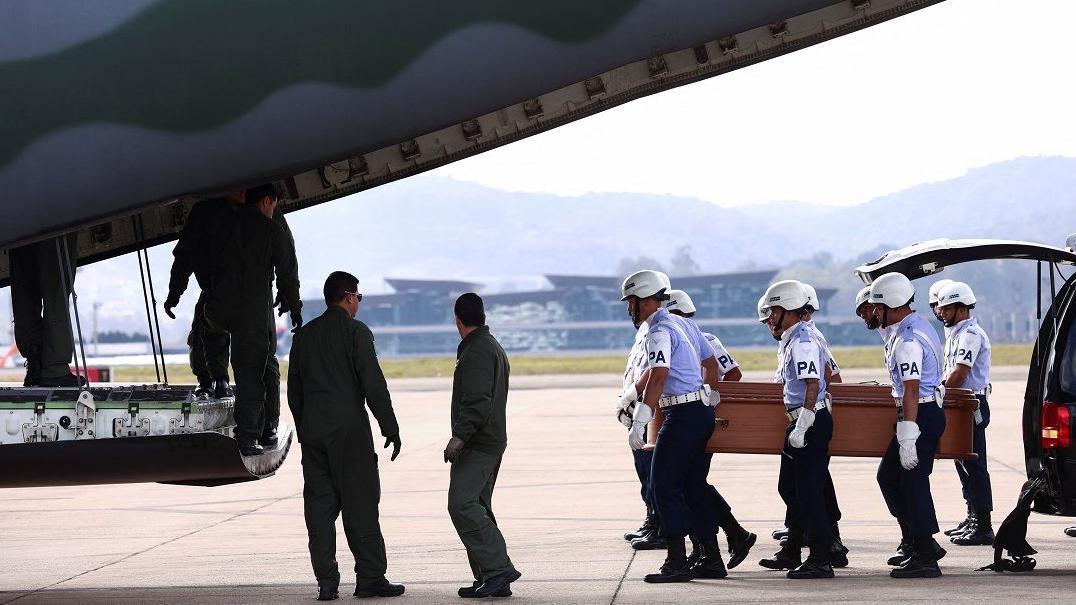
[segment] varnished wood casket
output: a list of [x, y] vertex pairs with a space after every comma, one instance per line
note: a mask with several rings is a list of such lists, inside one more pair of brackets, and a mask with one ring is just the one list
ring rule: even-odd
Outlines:
[[[780, 454], [784, 443], [784, 431], [788, 424], [782, 399], [782, 385], [773, 383], [729, 382], [720, 384], [721, 402], [715, 409], [715, 430], [707, 445], [707, 451], [717, 453]], [[889, 385], [833, 384], [828, 388], [833, 401], [834, 433], [828, 450], [832, 456], [882, 457], [892, 438], [896, 421], [896, 409]], [[978, 406], [976, 397], [967, 389], [947, 389], [944, 404], [946, 426], [936, 458], [975, 459], [972, 443], [974, 420], [973, 415]], [[649, 428], [648, 435], [656, 436], [661, 420], [660, 412]]]

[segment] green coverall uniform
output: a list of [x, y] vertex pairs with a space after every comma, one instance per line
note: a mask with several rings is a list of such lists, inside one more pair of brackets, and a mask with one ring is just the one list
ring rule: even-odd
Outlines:
[[385, 547], [378, 516], [380, 489], [377, 461], [366, 404], [376, 417], [383, 437], [398, 435], [399, 430], [386, 382], [375, 353], [373, 335], [365, 324], [352, 318], [340, 307], [330, 306], [323, 314], [298, 330], [293, 339], [288, 377], [288, 402], [296, 423], [298, 439], [302, 445], [302, 461], [304, 481], [304, 507], [312, 566], [320, 586], [338, 586], [340, 577], [336, 557], [336, 519], [342, 512], [345, 535], [355, 560], [355, 573], [359, 582], [376, 580], [384, 576], [387, 568]]
[[170, 276], [168, 300], [177, 303], [187, 288], [190, 276], [193, 274], [201, 290], [196, 306], [188, 339], [190, 367], [201, 386], [209, 386], [217, 379], [228, 379], [228, 361], [230, 336], [226, 330], [212, 328], [205, 318], [205, 306], [213, 268], [212, 254], [215, 248], [214, 237], [218, 230], [225, 228], [236, 208], [225, 198], [214, 198], [201, 201], [193, 205], [188, 215], [185, 226], [173, 251], [174, 258]]
[[76, 239], [73, 234], [66, 238], [72, 262], [66, 267], [67, 283], [62, 280], [56, 238], [10, 249], [8, 253], [15, 342], [20, 352], [27, 361], [27, 374], [25, 386], [34, 386], [42, 379], [52, 379], [68, 376], [74, 348], [68, 311], [68, 291], [73, 285], [75, 273]]
[[232, 340], [231, 363], [235, 375], [236, 391], [235, 414], [237, 440], [258, 440], [266, 427], [267, 391], [279, 390], [279, 370], [275, 360], [276, 336], [272, 307], [273, 301], [272, 282], [275, 271], [277, 290], [294, 316], [302, 312], [295, 250], [288, 235], [278, 222], [263, 216], [255, 205], [243, 205], [229, 218], [215, 237], [212, 278], [205, 306], [205, 314], [211, 328], [228, 330]]
[[506, 407], [510, 368], [506, 354], [485, 325], [467, 335], [458, 346], [451, 407], [452, 435], [465, 443], [451, 469], [447, 511], [466, 550], [475, 581], [484, 582], [497, 575], [514, 570], [504, 539], [497, 525], [492, 509], [492, 496], [503, 454], [507, 444], [506, 423]]

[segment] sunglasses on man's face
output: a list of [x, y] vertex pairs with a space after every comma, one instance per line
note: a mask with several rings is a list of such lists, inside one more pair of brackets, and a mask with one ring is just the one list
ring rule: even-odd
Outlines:
[[357, 302], [361, 302], [363, 297], [362, 293], [347, 291], [345, 291], [345, 294], [355, 296]]

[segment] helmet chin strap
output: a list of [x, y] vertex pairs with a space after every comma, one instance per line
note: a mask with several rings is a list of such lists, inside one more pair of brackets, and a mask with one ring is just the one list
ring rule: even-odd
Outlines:
[[[783, 307], [779, 307], [781, 310], [781, 315], [776, 323], [776, 327], [779, 328], [782, 326], [785, 315], [787, 312]], [[775, 340], [780, 341], [781, 335], [776, 332], [776, 330], [772, 330], [771, 334]]]

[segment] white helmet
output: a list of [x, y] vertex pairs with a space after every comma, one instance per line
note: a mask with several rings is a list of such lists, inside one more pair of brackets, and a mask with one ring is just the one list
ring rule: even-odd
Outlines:
[[809, 303], [808, 295], [802, 283], [796, 280], [782, 280], [769, 286], [764, 295], [763, 308], [767, 309], [776, 307], [791, 311], [800, 309]]
[[807, 295], [808, 303], [816, 312], [820, 310], [820, 302], [816, 291], [814, 287], [807, 283], [801, 282], [802, 287]]
[[696, 309], [690, 296], [684, 290], [668, 290], [669, 299], [664, 303], [664, 307], [670, 311], [678, 311], [688, 315], [696, 313]]
[[904, 275], [900, 273], [892, 272], [883, 275], [873, 281], [870, 287], [870, 302], [883, 305], [893, 309], [901, 307], [909, 303], [913, 298], [915, 292], [910, 280]]
[[652, 270], [642, 270], [629, 275], [622, 284], [622, 301], [627, 300], [631, 295], [640, 298], [646, 298], [656, 296], [662, 300], [668, 297], [664, 294], [671, 289], [670, 280], [665, 273]]
[[955, 283], [954, 280], [948, 279], [942, 279], [935, 282], [930, 286], [928, 294], [928, 304], [933, 307], [939, 303], [939, 292], [945, 287], [950, 284]]
[[859, 311], [863, 304], [870, 302], [870, 295], [871, 287], [868, 285], [861, 289], [855, 296], [855, 302], [854, 311], [858, 314]]
[[960, 303], [970, 307], [976, 304], [976, 298], [970, 286], [962, 282], [952, 282], [941, 289], [938, 293], [938, 306], [945, 306]]
[[769, 308], [765, 304], [766, 299], [765, 294], [759, 298], [757, 306], [758, 319], [760, 323], [764, 323], [767, 321], [769, 314]]

